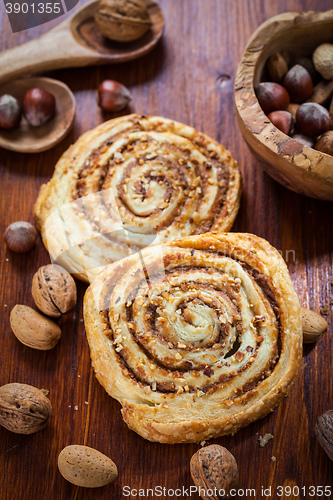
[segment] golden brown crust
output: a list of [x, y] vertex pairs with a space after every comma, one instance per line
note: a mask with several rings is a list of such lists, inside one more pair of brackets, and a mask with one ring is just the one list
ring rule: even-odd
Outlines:
[[52, 258], [81, 280], [90, 281], [103, 267], [150, 244], [163, 243], [179, 237], [211, 231], [229, 231], [238, 212], [241, 187], [241, 179], [237, 164], [228, 151], [212, 139], [188, 126], [165, 118], [133, 114], [108, 121], [83, 135], [64, 154], [57, 163], [53, 177], [48, 184], [42, 186], [34, 208], [36, 225]]
[[108, 393], [123, 404], [122, 414], [127, 425], [146, 439], [166, 443], [193, 442], [233, 433], [270, 412], [288, 392], [300, 366], [302, 351], [302, 337], [299, 302], [291, 282], [287, 268], [280, 254], [266, 241], [253, 235], [237, 233], [208, 233], [203, 235], [191, 236], [143, 251], [106, 268], [89, 287], [84, 298], [84, 317], [93, 366], [98, 379]]

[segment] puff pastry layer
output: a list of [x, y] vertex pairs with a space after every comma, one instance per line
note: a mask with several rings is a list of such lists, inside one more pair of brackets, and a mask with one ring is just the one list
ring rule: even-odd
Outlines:
[[288, 392], [300, 366], [302, 351], [302, 335], [299, 302], [291, 282], [287, 268], [280, 254], [266, 241], [253, 235], [237, 233], [208, 234], [186, 237], [164, 245], [146, 248], [138, 254], [108, 266], [89, 287], [84, 298], [84, 318], [92, 362], [97, 378], [109, 394], [122, 404], [122, 415], [128, 426], [146, 439], [165, 443], [194, 442], [236, 432], [251, 422], [264, 416], [274, 408]]
[[237, 164], [227, 150], [209, 137], [186, 125], [160, 117], [133, 114], [108, 121], [83, 135], [58, 161], [53, 177], [48, 184], [42, 186], [34, 209], [36, 225], [53, 260], [67, 269], [78, 278], [89, 282], [106, 265], [118, 260], [150, 244], [162, 243], [187, 235], [204, 233], [211, 230], [228, 231], [232, 225], [238, 210], [241, 186], [241, 180]]

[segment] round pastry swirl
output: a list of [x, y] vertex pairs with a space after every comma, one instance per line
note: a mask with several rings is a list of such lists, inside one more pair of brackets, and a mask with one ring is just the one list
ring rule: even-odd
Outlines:
[[93, 365], [98, 379], [109, 394], [121, 402], [123, 418], [130, 428], [149, 440], [169, 443], [180, 442], [194, 442], [234, 432], [271, 411], [288, 392], [299, 368], [302, 350], [302, 336], [299, 304], [285, 264], [279, 253], [264, 240], [253, 235], [232, 233], [209, 233], [188, 237], [156, 247], [148, 247], [138, 254], [108, 266], [89, 287], [84, 298], [84, 317]]
[[89, 281], [89, 272], [94, 276], [106, 265], [129, 255], [150, 244], [162, 243], [187, 235], [204, 233], [211, 230], [228, 231], [231, 227], [238, 210], [241, 186], [241, 180], [237, 164], [228, 151], [212, 139], [190, 127], [161, 117], [145, 116], [133, 114], [108, 121], [82, 136], [62, 157], [56, 166], [53, 178], [47, 185], [42, 186], [34, 211], [37, 228], [41, 231], [44, 243], [48, 249], [52, 258], [79, 278]]

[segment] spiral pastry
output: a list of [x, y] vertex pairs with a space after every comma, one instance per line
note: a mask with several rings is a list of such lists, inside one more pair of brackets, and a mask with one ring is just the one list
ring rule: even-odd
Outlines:
[[266, 241], [250, 234], [224, 233], [209, 233], [202, 235], [190, 236], [159, 246], [145, 248], [142, 252], [106, 267], [89, 287], [84, 298], [84, 318], [93, 366], [97, 377], [108, 393], [123, 405], [122, 414], [127, 425], [146, 439], [165, 443], [194, 442], [236, 432], [242, 427], [270, 412], [288, 392], [300, 366], [302, 350], [302, 337], [299, 302], [291, 282], [287, 268], [280, 254]]
[[231, 227], [238, 210], [241, 186], [241, 180], [237, 164], [226, 149], [207, 136], [186, 125], [160, 117], [144, 116], [133, 114], [108, 121], [83, 135], [60, 159], [50, 182], [42, 186], [34, 210], [36, 224], [53, 259], [79, 278], [89, 282], [106, 265], [134, 253], [148, 245], [162, 243], [187, 235], [204, 233], [211, 230], [228, 231]]

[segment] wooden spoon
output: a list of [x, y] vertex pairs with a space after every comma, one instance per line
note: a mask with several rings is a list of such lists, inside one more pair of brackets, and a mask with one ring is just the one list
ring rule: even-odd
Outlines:
[[7, 83], [0, 86], [0, 95], [6, 94], [10, 94], [17, 98], [21, 104], [25, 91], [34, 87], [40, 87], [52, 93], [56, 100], [56, 114], [50, 121], [39, 127], [32, 127], [23, 116], [19, 128], [8, 131], [0, 129], [0, 146], [6, 149], [19, 152], [30, 153], [40, 152], [49, 149], [60, 142], [69, 131], [72, 125], [74, 120], [76, 104], [74, 95], [64, 83], [53, 79], [37, 77], [35, 78], [26, 78]]
[[94, 21], [94, 14], [99, 0], [94, 0], [84, 6], [72, 16], [41, 37], [27, 43], [6, 51], [0, 54], [0, 64], [1, 70], [0, 83], [27, 74], [59, 68], [85, 66], [95, 64], [103, 64], [129, 61], [148, 53], [156, 44], [162, 35], [164, 27], [164, 18], [162, 10], [153, 0], [144, 0], [146, 4], [153, 25], [144, 36], [134, 42], [128, 43], [113, 42], [105, 38], [98, 29]]

